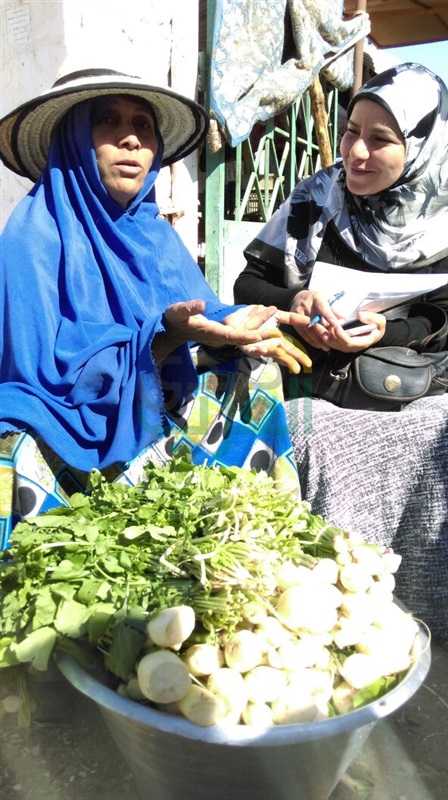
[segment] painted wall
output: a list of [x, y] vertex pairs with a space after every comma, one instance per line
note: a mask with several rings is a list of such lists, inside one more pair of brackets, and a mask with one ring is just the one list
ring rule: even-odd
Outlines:
[[[51, 87], [63, 62], [70, 63], [70, 70], [85, 68], [93, 63], [144, 71], [154, 84], [164, 84], [189, 97], [196, 97], [198, 57], [198, 0], [133, 0], [129, 3], [117, 0], [1, 0], [1, 117], [18, 105], [44, 92]], [[162, 211], [168, 215], [196, 259], [197, 253], [198, 198], [197, 181], [198, 153], [193, 153], [181, 162], [163, 170], [157, 182], [157, 198]], [[31, 182], [16, 175], [1, 165], [1, 196], [0, 219], [2, 228], [19, 199], [32, 187]]]

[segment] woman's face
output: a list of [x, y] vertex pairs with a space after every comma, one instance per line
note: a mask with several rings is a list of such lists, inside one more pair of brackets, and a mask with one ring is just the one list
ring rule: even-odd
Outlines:
[[136, 98], [119, 95], [114, 95], [100, 100], [94, 113], [92, 125], [92, 138], [101, 180], [109, 195], [125, 209], [142, 187], [153, 162], [158, 146], [153, 116], [147, 106]]
[[378, 193], [392, 186], [399, 178], [404, 168], [405, 148], [404, 139], [393, 116], [384, 108], [376, 102], [363, 98], [355, 104], [344, 135], [341, 141], [340, 149], [345, 169], [347, 189], [354, 195], [369, 195]]

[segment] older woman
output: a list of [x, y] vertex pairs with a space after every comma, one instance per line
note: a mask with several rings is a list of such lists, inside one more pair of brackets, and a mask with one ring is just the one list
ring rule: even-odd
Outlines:
[[[159, 215], [154, 186], [160, 167], [186, 155], [202, 141], [208, 127], [205, 112], [195, 103], [169, 90], [108, 69], [62, 74], [51, 91], [8, 114], [0, 123], [0, 155], [9, 168], [37, 182], [13, 212], [2, 236], [1, 333], [3, 529], [3, 545], [14, 521], [66, 501], [67, 495], [85, 485], [88, 471], [94, 467], [135, 483], [145, 460], [164, 460], [181, 444], [187, 447], [195, 461], [253, 466], [290, 478], [297, 489], [297, 476], [279, 390], [269, 362], [233, 362], [212, 375], [205, 368], [200, 375], [191, 355], [190, 343], [239, 346], [249, 356], [267, 355], [297, 371], [309, 358], [278, 335], [277, 321], [300, 321], [300, 316], [282, 313], [272, 306], [243, 309], [226, 306], [214, 294], [174, 229]], [[249, 408], [262, 372], [265, 398], [253, 419]]]

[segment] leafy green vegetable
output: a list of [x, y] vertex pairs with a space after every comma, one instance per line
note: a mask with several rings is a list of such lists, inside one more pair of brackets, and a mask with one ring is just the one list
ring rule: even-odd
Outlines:
[[194, 466], [187, 458], [178, 457], [165, 467], [148, 466], [144, 481], [137, 486], [108, 483], [98, 471], [91, 471], [89, 495], [73, 494], [70, 507], [58, 507], [39, 517], [20, 522], [13, 532], [9, 549], [1, 554], [0, 581], [0, 667], [27, 661], [44, 671], [55, 646], [60, 646], [67, 637], [94, 645], [104, 653], [106, 666], [122, 680], [127, 677], [144, 642], [143, 631], [146, 622], [160, 609], [181, 603], [191, 604], [207, 638], [212, 639], [224, 624], [229, 630], [241, 620], [241, 606], [257, 597], [268, 599], [273, 568], [283, 560], [312, 565], [317, 557], [334, 555], [332, 541], [337, 530], [309, 512], [309, 505], [277, 487], [267, 475], [236, 468], [214, 468]]

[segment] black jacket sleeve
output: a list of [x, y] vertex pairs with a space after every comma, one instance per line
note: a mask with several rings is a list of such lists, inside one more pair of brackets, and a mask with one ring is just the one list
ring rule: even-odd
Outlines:
[[245, 268], [238, 277], [234, 285], [234, 303], [273, 305], [282, 310], [288, 311], [298, 290], [284, 287], [283, 275], [278, 268], [271, 265], [253, 260], [248, 260]]

